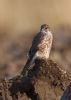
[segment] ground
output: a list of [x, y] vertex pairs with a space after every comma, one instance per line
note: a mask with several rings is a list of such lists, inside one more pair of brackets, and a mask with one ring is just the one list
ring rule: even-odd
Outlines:
[[[35, 62], [35, 66], [34, 64], [33, 69], [30, 69], [27, 77], [23, 77], [17, 76], [11, 80], [7, 81], [9, 82], [13, 82], [11, 84], [7, 83], [9, 84], [5, 83], [6, 89], [8, 84], [9, 88], [9, 90], [5, 89], [6, 93], [7, 91], [11, 93], [9, 94], [10, 93], [6, 94], [6, 96], [8, 99], [9, 100], [10, 100], [12, 95], [13, 99], [14, 100], [14, 96], [15, 96], [15, 100], [17, 99], [17, 94], [18, 96], [18, 100], [29, 100], [28, 97], [33, 99], [30, 100], [49, 100], [47, 99], [52, 100], [60, 100], [61, 96], [62, 96], [63, 92], [70, 83], [71, 78], [70, 77], [66, 71], [56, 63], [54, 61], [50, 60], [37, 59]], [[24, 93], [27, 95], [22, 94]], [[20, 92], [21, 94], [18, 93]]]

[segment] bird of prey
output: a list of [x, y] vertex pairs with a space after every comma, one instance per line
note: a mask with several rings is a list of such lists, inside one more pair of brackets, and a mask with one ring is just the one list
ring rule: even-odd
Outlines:
[[24, 67], [23, 72], [22, 70], [22, 74], [25, 74], [26, 72], [34, 62], [35, 60], [35, 59], [39, 58], [40, 59], [48, 59], [49, 57], [52, 45], [53, 37], [52, 32], [50, 30], [49, 26], [46, 24], [45, 24], [41, 25], [41, 27], [39, 33], [37, 33], [37, 34], [34, 38], [32, 42], [32, 45], [29, 51], [28, 57], [29, 56], [25, 66]]

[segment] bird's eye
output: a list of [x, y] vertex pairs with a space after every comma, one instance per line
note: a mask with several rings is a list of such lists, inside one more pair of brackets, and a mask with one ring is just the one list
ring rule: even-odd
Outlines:
[[47, 29], [46, 27], [45, 29]]

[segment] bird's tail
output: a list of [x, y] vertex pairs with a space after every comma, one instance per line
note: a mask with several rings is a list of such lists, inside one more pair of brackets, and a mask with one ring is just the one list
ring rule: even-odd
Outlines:
[[27, 70], [28, 70], [31, 60], [29, 59], [28, 59], [21, 73], [23, 75], [25, 75]]
[[21, 71], [21, 75], [26, 76], [27, 76], [29, 70], [32, 69], [32, 63], [33, 65], [36, 58], [35, 56], [33, 57], [28, 59], [26, 63], [22, 72]]

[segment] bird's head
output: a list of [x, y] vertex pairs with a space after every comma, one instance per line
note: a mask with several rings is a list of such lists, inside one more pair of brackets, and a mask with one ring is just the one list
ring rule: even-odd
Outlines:
[[45, 33], [49, 31], [50, 29], [49, 25], [45, 24], [41, 25], [40, 31], [42, 32], [46, 32]]

